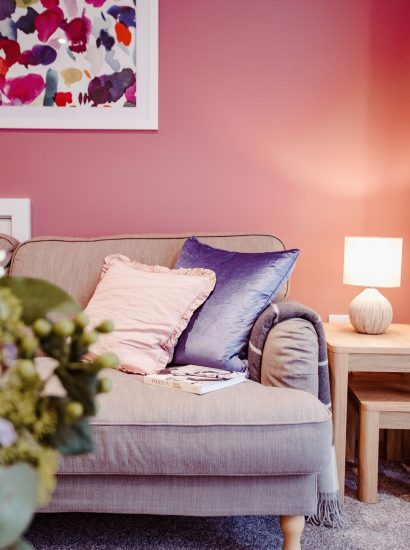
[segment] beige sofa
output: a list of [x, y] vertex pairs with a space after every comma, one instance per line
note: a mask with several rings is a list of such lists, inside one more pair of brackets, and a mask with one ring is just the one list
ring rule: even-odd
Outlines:
[[[306, 320], [296, 319], [277, 324], [269, 334], [262, 358], [262, 384], [251, 381], [203, 396], [144, 385], [140, 376], [116, 371], [107, 373], [113, 380], [113, 392], [101, 398], [101, 410], [93, 422], [95, 449], [91, 454], [64, 458], [59, 472], [57, 489], [46, 512], [97, 512], [207, 516], [230, 515], [280, 515], [287, 549], [298, 548], [305, 516], [315, 513], [317, 501], [317, 474], [329, 464], [331, 444], [331, 419], [328, 410], [317, 398], [317, 339], [312, 327]], [[54, 237], [41, 237], [20, 244], [3, 234], [0, 238], [0, 246], [8, 251], [7, 261], [10, 274], [44, 278], [64, 288], [85, 307], [98, 282], [104, 256], [118, 252], [144, 263], [173, 266], [187, 235], [127, 235], [89, 239]], [[199, 235], [200, 240], [212, 246], [238, 251], [272, 251], [285, 249], [283, 243], [271, 235]], [[295, 348], [299, 349], [297, 362], [293, 357]]]

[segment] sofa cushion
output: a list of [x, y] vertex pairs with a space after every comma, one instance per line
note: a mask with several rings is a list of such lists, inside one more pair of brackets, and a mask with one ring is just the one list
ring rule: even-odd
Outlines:
[[[201, 396], [167, 388], [145, 385], [141, 377], [113, 370], [102, 373], [113, 380], [112, 393], [98, 397], [102, 407], [92, 423], [95, 446], [94, 452], [86, 455], [63, 457], [59, 473], [67, 474], [187, 475], [240, 475], [303, 474], [321, 471], [329, 461], [332, 435], [330, 412], [315, 397], [301, 390], [268, 387], [249, 381]], [[41, 372], [47, 377], [47, 359], [42, 359]], [[51, 392], [56, 390], [58, 380], [52, 380]]]
[[216, 273], [216, 285], [213, 293], [200, 309], [196, 311], [177, 344], [173, 361], [175, 365], [193, 364], [239, 372], [245, 372], [248, 365], [246, 357], [251, 329], [260, 313], [277, 294], [282, 285], [289, 277], [299, 254], [299, 249], [260, 253], [249, 253], [233, 252], [215, 248], [203, 243], [192, 237], [185, 242], [176, 266], [180, 268], [203, 268], [210, 269]]
[[107, 334], [102, 334], [90, 349], [89, 356], [99, 355], [105, 352], [113, 352], [119, 357], [121, 370], [132, 373], [147, 374], [157, 372], [166, 366], [172, 358], [174, 347], [181, 333], [187, 325], [193, 313], [207, 298], [215, 286], [215, 273], [209, 270], [199, 269], [180, 269], [174, 270], [161, 266], [151, 266], [132, 261], [127, 256], [117, 254], [106, 257], [99, 284], [85, 311], [90, 319], [90, 326], [96, 327], [107, 318], [114, 322], [114, 330]]

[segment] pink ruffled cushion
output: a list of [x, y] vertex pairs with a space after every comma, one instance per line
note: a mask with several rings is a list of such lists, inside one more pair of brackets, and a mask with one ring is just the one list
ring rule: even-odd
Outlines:
[[90, 327], [96, 326], [105, 319], [113, 320], [116, 329], [111, 333], [101, 335], [96, 343], [90, 348], [90, 357], [109, 351], [117, 354], [120, 360], [120, 369], [129, 373], [147, 374], [159, 371], [171, 361], [178, 338], [187, 325], [193, 313], [207, 298], [214, 288], [216, 281], [215, 272], [205, 269], [170, 269], [160, 266], [150, 266], [131, 260], [125, 256], [117, 254], [106, 257], [100, 280], [94, 294], [85, 310], [90, 319]]

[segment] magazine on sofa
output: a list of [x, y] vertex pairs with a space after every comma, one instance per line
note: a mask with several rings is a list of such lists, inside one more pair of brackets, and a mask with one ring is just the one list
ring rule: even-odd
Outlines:
[[240, 373], [232, 372], [220, 369], [216, 369], [194, 365], [188, 365], [179, 367], [171, 367], [164, 369], [158, 373], [144, 376], [144, 382], [148, 384], [168, 387], [197, 394], [199, 395], [224, 388], [247, 380], [247, 373]]

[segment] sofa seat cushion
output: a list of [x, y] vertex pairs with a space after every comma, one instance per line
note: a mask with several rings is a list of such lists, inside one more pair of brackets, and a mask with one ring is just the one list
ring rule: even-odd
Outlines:
[[[113, 380], [112, 393], [98, 397], [102, 409], [92, 421], [95, 448], [91, 454], [63, 457], [60, 467], [60, 474], [199, 475], [245, 475], [305, 474], [322, 470], [329, 462], [332, 436], [330, 413], [316, 397], [304, 391], [285, 388], [273, 388], [249, 381], [201, 396], [177, 390], [144, 384], [143, 377], [110, 370], [102, 373]], [[40, 366], [46, 376], [48, 368]], [[56, 387], [49, 389], [55, 394]]]

